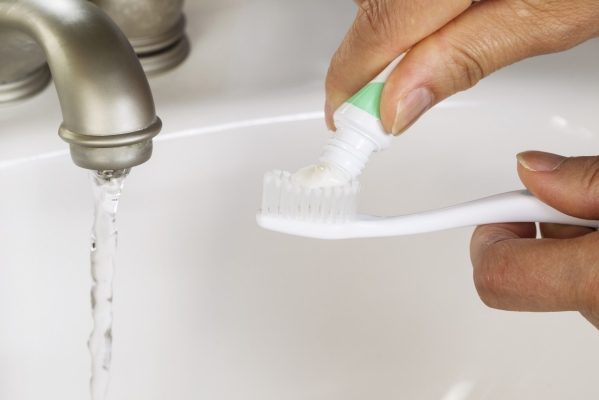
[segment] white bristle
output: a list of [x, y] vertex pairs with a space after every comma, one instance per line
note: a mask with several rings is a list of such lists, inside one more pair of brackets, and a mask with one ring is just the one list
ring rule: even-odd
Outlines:
[[303, 186], [301, 189], [300, 208], [300, 215], [301, 219], [306, 220], [308, 220], [309, 214], [311, 191], [313, 191], [309, 188], [304, 188]]
[[342, 200], [342, 196], [343, 192], [342, 187], [334, 187], [333, 189], [333, 193], [332, 204], [330, 208], [331, 211], [330, 211], [332, 222], [336, 223], [339, 222], [340, 218], [339, 219], [340, 211], [340, 205]]
[[263, 186], [264, 190], [262, 201], [262, 208], [261, 208], [263, 213], [268, 213], [269, 211], [269, 205], [270, 193], [269, 195], [272, 179], [272, 174], [271, 172], [267, 172], [264, 176], [263, 182]]
[[356, 213], [361, 188], [357, 179], [342, 186], [312, 189], [300, 186], [289, 172], [283, 172], [278, 169], [265, 174], [263, 182], [263, 196], [261, 213], [287, 218], [304, 220], [314, 222], [326, 222], [339, 223], [351, 221]]

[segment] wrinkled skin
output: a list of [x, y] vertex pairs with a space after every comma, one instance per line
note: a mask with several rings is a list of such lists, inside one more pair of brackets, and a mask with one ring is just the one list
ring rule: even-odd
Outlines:
[[[401, 134], [431, 107], [455, 93], [468, 89], [485, 77], [503, 67], [533, 56], [563, 51], [599, 35], [599, 0], [483, 0], [474, 4], [469, 0], [355, 0], [359, 7], [357, 17], [333, 59], [327, 76], [325, 114], [328, 128], [335, 129], [332, 117], [334, 110], [372, 79], [402, 52], [411, 49], [387, 81], [381, 98], [381, 119], [386, 129], [396, 135]], [[477, 291], [485, 304], [494, 308], [517, 311], [578, 311], [599, 330], [599, 232], [589, 228], [547, 224], [540, 224], [543, 239], [536, 239], [536, 227], [531, 222], [480, 226], [475, 230], [471, 244], [471, 254]], [[583, 157], [567, 158], [540, 152], [527, 152], [518, 155], [518, 173], [525, 186], [541, 200], [560, 211], [579, 218], [599, 219], [599, 157]]]

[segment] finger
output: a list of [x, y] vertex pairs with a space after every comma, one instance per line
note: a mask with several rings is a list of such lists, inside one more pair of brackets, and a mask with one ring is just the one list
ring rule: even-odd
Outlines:
[[563, 239], [567, 239], [572, 238], [583, 236], [596, 231], [592, 228], [578, 226], [557, 224], [545, 223], [540, 223], [540, 231], [543, 238]]
[[330, 129], [334, 129], [332, 114], [338, 107], [370, 81], [400, 54], [450, 21], [470, 6], [471, 0], [363, 0], [356, 2], [360, 7], [354, 22], [333, 58], [327, 75], [326, 84], [327, 101], [325, 107], [327, 123]]
[[579, 218], [595, 220], [599, 218], [599, 157], [574, 157], [568, 158], [554, 154], [534, 151], [530, 151], [518, 154], [518, 171], [520, 178], [526, 187], [540, 200], [562, 212]]
[[556, 311], [597, 309], [599, 296], [594, 289], [599, 285], [599, 272], [595, 260], [599, 253], [597, 244], [599, 238], [594, 234], [572, 239], [557, 240], [549, 239], [534, 239], [534, 224], [503, 224], [480, 226], [475, 230], [471, 244], [471, 256], [474, 269], [474, 278], [476, 289], [485, 304], [493, 308], [516, 311]]
[[503, 67], [531, 56], [564, 50], [593, 37], [597, 28], [593, 20], [599, 12], [599, 3], [595, 0], [582, 0], [575, 2], [567, 2], [556, 0], [533, 1], [510, 0], [485, 0], [472, 6], [443, 27], [414, 46], [390, 76], [384, 88], [381, 101], [381, 116], [384, 127], [394, 134], [401, 134], [410, 126], [428, 109], [449, 96], [473, 86], [482, 78]]

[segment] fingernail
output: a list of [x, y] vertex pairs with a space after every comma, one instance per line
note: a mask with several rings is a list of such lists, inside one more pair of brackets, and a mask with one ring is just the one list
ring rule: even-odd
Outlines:
[[396, 112], [395, 120], [392, 129], [392, 135], [399, 135], [404, 132], [423, 114], [429, 109], [432, 103], [432, 95], [426, 88], [418, 88], [408, 94], [398, 102]]
[[537, 151], [528, 151], [517, 154], [517, 159], [520, 165], [529, 171], [538, 172], [543, 172], [552, 171], [558, 168], [558, 166], [567, 158], [560, 155]]

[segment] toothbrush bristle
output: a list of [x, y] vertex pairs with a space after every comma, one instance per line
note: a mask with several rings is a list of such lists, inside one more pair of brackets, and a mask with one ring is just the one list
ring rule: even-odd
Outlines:
[[263, 184], [263, 195], [261, 213], [286, 218], [303, 220], [315, 222], [324, 222], [341, 223], [353, 220], [357, 209], [361, 188], [358, 180], [351, 181], [343, 186], [310, 189], [297, 184], [290, 173], [277, 170], [265, 173]]

